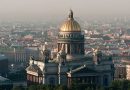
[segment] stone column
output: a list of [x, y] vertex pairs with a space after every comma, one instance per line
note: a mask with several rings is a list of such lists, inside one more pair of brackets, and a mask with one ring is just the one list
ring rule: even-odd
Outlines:
[[68, 77], [68, 85], [67, 85], [69, 89], [72, 84], [72, 80], [71, 77]]
[[43, 81], [42, 83], [45, 84], [45, 74], [43, 74], [42, 82]]
[[69, 45], [65, 44], [65, 52], [68, 53], [68, 46]]
[[68, 76], [67, 83], [68, 89], [70, 86], [70, 80]]
[[58, 44], [57, 43], [58, 53], [60, 49], [59, 48], [59, 43]]
[[70, 44], [67, 44], [67, 51], [68, 49], [67, 53], [70, 54]]
[[72, 54], [72, 44], [70, 44], [70, 54]]

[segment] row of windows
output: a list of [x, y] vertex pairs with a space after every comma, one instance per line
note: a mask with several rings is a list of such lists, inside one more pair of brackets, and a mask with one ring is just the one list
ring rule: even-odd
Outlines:
[[[81, 44], [64, 44], [66, 49], [65, 48], [66, 53], [71, 54], [84, 54], [84, 44], [80, 43]], [[58, 44], [58, 47], [59, 51], [62, 46], [62, 44]]]
[[79, 34], [60, 34], [59, 37], [62, 38], [84, 38], [84, 36]]
[[98, 78], [94, 77], [79, 77], [81, 78], [76, 78], [72, 80], [78, 83], [88, 83], [91, 84], [89, 83], [93, 84], [98, 83]]
[[[100, 79], [101, 78], [97, 77], [92, 76], [92, 78], [90, 75], [89, 77], [85, 77], [73, 78], [73, 82], [81, 84], [79, 83], [84, 83], [88, 84], [87, 83], [91, 84], [95, 84], [98, 83], [96, 84], [101, 83]], [[103, 78], [103, 84], [104, 86], [108, 86], [108, 85], [109, 81], [108, 83], [109, 78], [108, 75], [104, 75]]]

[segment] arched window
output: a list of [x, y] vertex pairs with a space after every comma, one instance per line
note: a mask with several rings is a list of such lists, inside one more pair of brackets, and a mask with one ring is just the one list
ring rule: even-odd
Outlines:
[[55, 79], [56, 78], [52, 77], [50, 78], [49, 79], [49, 84], [51, 85], [55, 85]]

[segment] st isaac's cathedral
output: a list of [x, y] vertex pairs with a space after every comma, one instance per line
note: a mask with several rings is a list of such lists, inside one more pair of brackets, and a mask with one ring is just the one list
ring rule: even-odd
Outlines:
[[84, 36], [81, 31], [81, 28], [78, 22], [74, 19], [72, 10], [70, 10], [67, 20], [61, 25], [60, 30], [58, 37], [57, 49], [58, 49], [57, 55], [56, 58], [50, 59], [51, 55], [51, 51], [48, 49], [46, 44], [40, 47], [40, 55], [39, 60], [35, 60], [32, 56], [31, 58], [30, 56], [29, 65], [26, 69], [27, 73], [27, 81], [28, 85], [37, 84], [57, 85], [59, 84], [68, 86], [68, 87], [72, 85], [73, 82], [76, 82], [78, 84], [89, 84], [105, 86], [109, 86], [114, 77], [114, 69], [111, 55], [109, 54], [105, 54], [97, 48], [98, 49], [92, 49], [92, 52], [85, 54], [84, 45]]

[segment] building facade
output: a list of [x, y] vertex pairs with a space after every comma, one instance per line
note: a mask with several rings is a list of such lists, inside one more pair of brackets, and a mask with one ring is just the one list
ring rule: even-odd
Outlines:
[[78, 22], [74, 19], [72, 10], [71, 9], [67, 19], [61, 26], [60, 31], [58, 37], [58, 41], [57, 46], [58, 48], [57, 57], [50, 60], [50, 52], [51, 52], [47, 47], [47, 45], [43, 45], [41, 48], [40, 55], [41, 57], [37, 60], [36, 61], [35, 57], [30, 57], [29, 64], [30, 65], [26, 68], [27, 74], [27, 80], [28, 85], [35, 84], [48, 84], [55, 85], [59, 84], [68, 86], [69, 88], [73, 83], [82, 84], [89, 84], [96, 85], [109, 86], [109, 85], [113, 79], [114, 75], [114, 68], [112, 60], [111, 55], [107, 55], [101, 52], [98, 48], [96, 49], [92, 49], [92, 52], [91, 52], [86, 55], [85, 56], [84, 49], [84, 36], [82, 33], [81, 27], [80, 26]]
[[4, 55], [0, 54], [0, 75], [6, 77], [8, 74], [9, 69], [8, 68], [8, 58]]
[[114, 62], [115, 72], [114, 76], [114, 80], [122, 80], [122, 79], [126, 80], [130, 80], [130, 67], [129, 63], [130, 63], [128, 60], [122, 60], [121, 62], [121, 60], [117, 62]]

